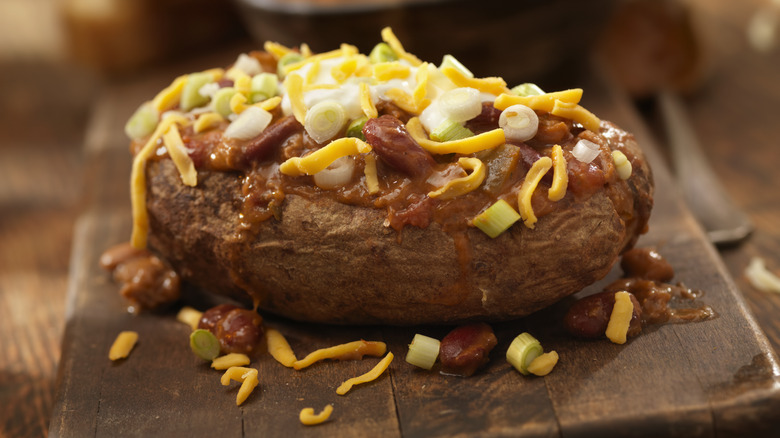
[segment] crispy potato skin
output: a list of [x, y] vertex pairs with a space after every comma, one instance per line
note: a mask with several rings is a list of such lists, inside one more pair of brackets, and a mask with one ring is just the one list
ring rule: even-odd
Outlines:
[[285, 199], [280, 220], [265, 220], [254, 238], [242, 241], [235, 237], [239, 210], [240, 177], [235, 173], [200, 172], [197, 187], [184, 187], [171, 160], [149, 162], [147, 205], [150, 217], [150, 246], [165, 257], [186, 281], [214, 292], [247, 301], [248, 294], [260, 298], [261, 309], [298, 320], [342, 324], [378, 324], [407, 325], [427, 323], [451, 323], [472, 320], [498, 321], [521, 317], [549, 305], [604, 277], [623, 251], [631, 247], [646, 226], [652, 204], [652, 176], [632, 136], [621, 138], [618, 146], [631, 158], [635, 171], [629, 180], [618, 182], [590, 197], [541, 217], [533, 230], [518, 223], [494, 240], [473, 227], [457, 240], [434, 222], [426, 229], [406, 226], [400, 236], [392, 229], [384, 226], [385, 210], [350, 206], [324, 199], [310, 200], [290, 194]]

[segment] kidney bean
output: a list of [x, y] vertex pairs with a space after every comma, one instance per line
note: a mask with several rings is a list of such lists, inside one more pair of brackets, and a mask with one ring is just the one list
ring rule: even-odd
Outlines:
[[649, 248], [634, 248], [623, 254], [621, 262], [621, 267], [627, 276], [641, 278], [649, 280], [664, 282], [670, 281], [674, 276], [674, 271], [671, 265], [656, 250]]
[[238, 353], [251, 354], [263, 336], [262, 319], [255, 311], [237, 308], [227, 312], [223, 318], [217, 323], [216, 327], [215, 334], [220, 343], [222, 352], [225, 353]]
[[215, 333], [216, 327], [219, 321], [223, 319], [228, 312], [238, 308], [238, 306], [230, 304], [220, 304], [205, 311], [202, 315], [197, 328], [205, 329]]
[[244, 146], [241, 161], [244, 166], [247, 166], [254, 162], [260, 161], [268, 157], [275, 150], [280, 147], [285, 140], [294, 134], [303, 130], [303, 126], [291, 115], [282, 118], [269, 126], [261, 133], [256, 137], [252, 139]]
[[442, 373], [469, 377], [489, 361], [489, 353], [497, 345], [497, 340], [490, 326], [484, 323], [475, 323], [458, 327], [445, 336], [441, 342], [439, 359]]
[[416, 142], [407, 131], [403, 123], [398, 119], [389, 115], [384, 115], [378, 118], [369, 119], [362, 130], [366, 140], [372, 147], [381, 160], [391, 167], [409, 176], [425, 176], [429, 174], [435, 162], [431, 155]]
[[486, 132], [495, 129], [499, 127], [499, 121], [502, 111], [495, 108], [492, 102], [482, 102], [482, 110], [480, 114], [465, 123], [466, 127], [476, 134]]
[[123, 243], [110, 248], [101, 255], [99, 263], [101, 267], [111, 272], [115, 281], [122, 284], [119, 292], [130, 304], [129, 311], [138, 312], [147, 309], [154, 309], [176, 301], [180, 296], [180, 277], [166, 262], [146, 249], [136, 249], [128, 243]]
[[[567, 330], [573, 335], [582, 338], [599, 338], [605, 334], [615, 302], [615, 291], [605, 291], [585, 297], [575, 302], [564, 317], [564, 324]], [[630, 297], [633, 305], [633, 312], [628, 331], [628, 337], [636, 336], [641, 333], [642, 309], [635, 296], [631, 293]]]

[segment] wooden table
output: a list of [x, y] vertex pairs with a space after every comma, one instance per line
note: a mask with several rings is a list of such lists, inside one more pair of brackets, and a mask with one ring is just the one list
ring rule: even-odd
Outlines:
[[[39, 436], [47, 434], [65, 313], [65, 296], [74, 223], [86, 204], [80, 172], [83, 168], [81, 145], [94, 90], [89, 81], [68, 69], [52, 70], [33, 65], [3, 69], [2, 93], [0, 135], [0, 325], [0, 405], [0, 436]], [[762, 256], [776, 273], [780, 270], [780, 190], [780, 174], [775, 167], [780, 155], [774, 134], [780, 100], [780, 49], [765, 53], [756, 52], [745, 43], [745, 29], [761, 2], [710, 2], [698, 0], [692, 2], [711, 59], [712, 73], [704, 88], [686, 100], [691, 116], [715, 170], [738, 205], [746, 210], [756, 225], [756, 233], [742, 245], [719, 252], [775, 351], [780, 351], [780, 296], [754, 290], [742, 274], [751, 256]], [[47, 84], [51, 75], [71, 85], [64, 91]]]

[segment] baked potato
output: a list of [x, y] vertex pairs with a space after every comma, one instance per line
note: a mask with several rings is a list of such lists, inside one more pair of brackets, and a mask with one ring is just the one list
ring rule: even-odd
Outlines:
[[405, 50], [389, 29], [384, 29], [382, 42], [367, 56], [348, 45], [324, 54], [311, 54], [305, 46], [294, 50], [269, 42], [263, 51], [242, 55], [231, 67], [181, 76], [138, 110], [127, 124], [134, 154], [132, 192], [134, 223], [132, 245], [149, 248], [168, 261], [184, 281], [201, 288], [257, 305], [260, 309], [297, 320], [341, 324], [390, 324], [451, 323], [472, 320], [496, 321], [517, 318], [543, 308], [604, 277], [618, 259], [645, 232], [652, 205], [652, 174], [634, 137], [579, 106], [582, 89], [546, 94], [530, 83], [509, 89], [501, 78], [477, 78], [450, 56], [438, 67], [421, 61]]

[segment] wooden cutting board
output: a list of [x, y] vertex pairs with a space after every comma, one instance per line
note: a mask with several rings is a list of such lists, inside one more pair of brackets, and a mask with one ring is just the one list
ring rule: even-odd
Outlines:
[[[367, 372], [379, 359], [320, 363], [300, 372], [282, 367], [266, 354], [252, 362], [259, 371], [260, 386], [240, 408], [234, 404], [238, 385], [220, 386], [220, 374], [190, 353], [187, 340], [189, 329], [174, 320], [175, 311], [129, 316], [110, 276], [98, 267], [98, 257], [110, 245], [128, 240], [131, 226], [127, 184], [131, 160], [121, 126], [140, 101], [167, 85], [174, 73], [109, 88], [97, 105], [87, 140], [87, 208], [76, 227], [69, 289], [67, 319], [50, 432], [52, 437], [120, 436], [409, 436], [754, 436], [768, 434], [780, 426], [780, 365], [718, 256], [678, 196], [663, 159], [626, 99], [594, 80], [573, 85], [585, 88], [585, 107], [635, 133], [646, 151], [655, 173], [657, 196], [649, 233], [641, 238], [639, 246], [656, 246], [676, 269], [676, 280], [706, 293], [699, 301], [714, 308], [719, 316], [707, 322], [656, 326], [622, 346], [605, 341], [576, 341], [563, 332], [561, 320], [572, 299], [518, 321], [493, 325], [499, 341], [485, 370], [468, 379], [419, 370], [404, 362], [407, 346], [416, 332], [442, 339], [451, 327], [335, 327], [297, 323], [268, 316], [265, 322], [285, 334], [299, 357], [315, 349], [361, 338], [385, 341], [396, 357], [387, 373], [374, 382], [356, 387], [344, 397], [334, 391], [343, 380]], [[521, 376], [503, 358], [511, 339], [525, 330], [537, 336], [547, 350], [557, 350], [561, 359], [554, 371], [544, 378]], [[136, 330], [141, 339], [127, 360], [111, 363], [106, 354], [115, 336], [122, 330]], [[307, 406], [319, 412], [328, 404], [335, 405], [330, 421], [314, 428], [300, 425], [297, 413]], [[605, 280], [580, 293], [590, 294], [621, 274], [616, 268]], [[183, 66], [184, 72], [218, 64]], [[207, 305], [194, 296], [190, 304]]]

